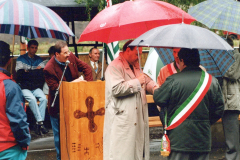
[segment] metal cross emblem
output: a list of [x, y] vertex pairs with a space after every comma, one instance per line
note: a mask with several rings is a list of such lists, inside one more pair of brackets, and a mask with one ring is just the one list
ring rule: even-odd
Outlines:
[[99, 116], [101, 116], [105, 114], [105, 109], [104, 107], [99, 109], [95, 112], [93, 111], [94, 99], [90, 96], [86, 98], [85, 102], [87, 109], [87, 113], [85, 113], [79, 110], [74, 111], [74, 116], [77, 120], [78, 119], [85, 117], [89, 119], [89, 125], [88, 123], [89, 131], [91, 132], [95, 132], [97, 130], [97, 126], [94, 122], [94, 117], [98, 115]]

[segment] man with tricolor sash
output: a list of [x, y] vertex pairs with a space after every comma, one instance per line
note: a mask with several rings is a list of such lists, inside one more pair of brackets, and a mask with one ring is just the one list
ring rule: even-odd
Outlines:
[[170, 141], [171, 152], [168, 158], [170, 160], [186, 160], [191, 159], [198, 160], [202, 159], [207, 160], [209, 159], [209, 153], [211, 149], [211, 125], [221, 118], [224, 108], [222, 93], [220, 86], [216, 78], [213, 77], [199, 67], [200, 63], [200, 57], [197, 49], [189, 49], [183, 48], [178, 52], [179, 62], [179, 68], [181, 72], [168, 77], [161, 87], [155, 90], [153, 96], [155, 103], [161, 107], [165, 112], [165, 128]]

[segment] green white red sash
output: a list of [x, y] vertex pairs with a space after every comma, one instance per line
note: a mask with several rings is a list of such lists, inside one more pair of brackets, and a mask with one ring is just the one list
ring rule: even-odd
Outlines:
[[[199, 82], [197, 86], [190, 96], [186, 99], [184, 103], [178, 108], [170, 119], [170, 120], [166, 129], [166, 130], [170, 130], [177, 127], [179, 125], [190, 115], [202, 100], [209, 89], [212, 81], [212, 76], [207, 73], [203, 71]], [[166, 115], [167, 117], [167, 114]]]
[[167, 67], [170, 73], [170, 75], [172, 75], [176, 73], [177, 73], [177, 71], [174, 66], [174, 62], [173, 62], [169, 64], [168, 63]]

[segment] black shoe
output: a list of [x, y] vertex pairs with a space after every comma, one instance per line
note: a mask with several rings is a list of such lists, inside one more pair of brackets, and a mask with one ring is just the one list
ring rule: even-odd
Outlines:
[[37, 125], [36, 123], [35, 128], [35, 132], [37, 135], [41, 135], [41, 125]]
[[47, 128], [46, 129], [44, 125], [40, 125], [40, 129], [42, 133], [43, 134], [47, 134], [49, 131]]

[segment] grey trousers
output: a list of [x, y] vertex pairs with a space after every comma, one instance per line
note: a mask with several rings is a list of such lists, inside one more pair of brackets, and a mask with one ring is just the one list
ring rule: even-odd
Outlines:
[[235, 110], [225, 110], [222, 118], [223, 128], [225, 137], [226, 147], [227, 145], [226, 155], [226, 159], [229, 160], [239, 160], [240, 156], [239, 158], [239, 123], [238, 119], [239, 115], [239, 111]]
[[183, 152], [171, 151], [170, 156], [169, 154], [168, 160], [209, 160], [209, 152]]

